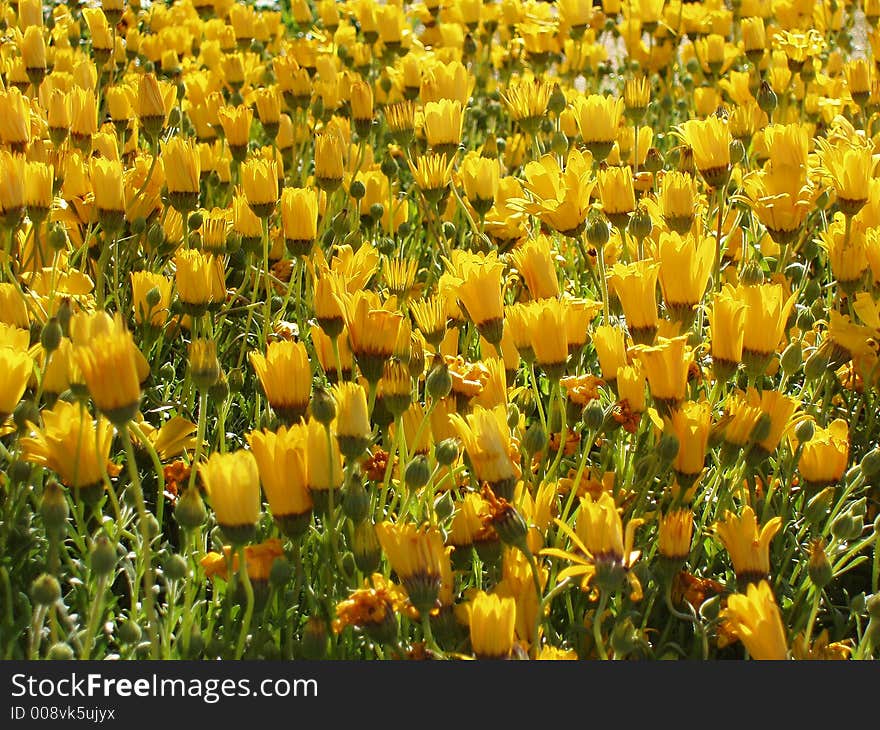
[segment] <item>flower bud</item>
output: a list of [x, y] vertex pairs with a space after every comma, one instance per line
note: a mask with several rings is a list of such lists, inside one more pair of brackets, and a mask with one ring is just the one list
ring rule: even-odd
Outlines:
[[36, 604], [43, 606], [50, 606], [56, 603], [61, 597], [61, 589], [58, 581], [54, 576], [44, 573], [33, 581], [31, 588], [31, 597]]
[[439, 400], [446, 397], [451, 392], [452, 386], [452, 381], [447, 364], [441, 361], [437, 363], [433, 366], [426, 379], [426, 389], [429, 396], [434, 400]]
[[806, 361], [804, 365], [804, 377], [807, 382], [811, 382], [816, 381], [824, 375], [828, 368], [829, 360], [828, 354], [820, 350], [816, 350]]
[[507, 410], [507, 426], [512, 430], [518, 427], [520, 419], [520, 412], [518, 407], [513, 403], [509, 403]]
[[345, 490], [342, 500], [342, 505], [343, 513], [356, 525], [364, 521], [369, 513], [370, 499], [362, 480], [359, 475], [355, 474], [351, 478]]
[[759, 264], [754, 261], [750, 261], [744, 268], [741, 278], [741, 282], [747, 286], [761, 286], [764, 282], [764, 274]]
[[866, 479], [872, 479], [880, 473], [880, 450], [875, 448], [865, 454], [860, 463], [862, 473]]
[[757, 102], [762, 111], [771, 116], [773, 111], [777, 108], [778, 102], [777, 96], [768, 82], [764, 79], [761, 83], [757, 96]]
[[803, 363], [803, 355], [801, 346], [799, 341], [793, 341], [783, 352], [780, 361], [780, 366], [785, 374], [790, 376], [798, 370]]
[[329, 635], [327, 625], [324, 619], [317, 616], [313, 616], [308, 619], [304, 629], [301, 647], [303, 655], [306, 659], [313, 660], [318, 660], [322, 659], [327, 655], [329, 648]]
[[270, 568], [269, 579], [270, 584], [277, 588], [282, 588], [289, 582], [292, 575], [292, 567], [289, 561], [285, 557], [281, 556], [275, 558]]
[[834, 497], [834, 487], [827, 487], [819, 492], [809, 500], [805, 508], [804, 513], [807, 520], [812, 526], [817, 527], [821, 525], [826, 518]]
[[98, 576], [105, 576], [111, 573], [117, 565], [117, 553], [116, 549], [110, 542], [106, 535], [102, 534], [97, 537], [92, 546], [89, 558], [90, 569]]
[[832, 567], [825, 552], [823, 540], [819, 539], [811, 542], [809, 548], [808, 574], [812, 582], [817, 588], [822, 589], [832, 581]]
[[425, 455], [416, 455], [406, 466], [404, 472], [404, 479], [406, 486], [410, 489], [419, 489], [425, 486], [429, 483], [431, 476], [431, 470]]
[[51, 480], [46, 483], [39, 505], [39, 513], [48, 532], [60, 534], [66, 529], [69, 512], [68, 503], [63, 490], [57, 481]]
[[534, 455], [541, 452], [546, 447], [548, 440], [546, 432], [542, 425], [538, 422], [535, 422], [527, 428], [523, 441], [523, 449], [530, 455]]
[[815, 428], [812, 420], [804, 419], [798, 425], [795, 430], [795, 435], [799, 443], [805, 443], [810, 441], [813, 437]]
[[50, 660], [70, 661], [75, 659], [75, 654], [73, 648], [68, 644], [60, 641], [53, 644], [49, 649], [46, 657]]
[[664, 433], [660, 439], [657, 448], [658, 453], [663, 462], [670, 463], [677, 457], [680, 446], [679, 438], [675, 434], [669, 433]]
[[351, 540], [352, 550], [357, 567], [362, 572], [369, 575], [379, 567], [381, 556], [381, 547], [375, 531], [375, 526], [369, 521], [363, 521], [352, 529]]
[[598, 249], [604, 246], [608, 241], [610, 237], [610, 229], [607, 222], [602, 217], [595, 217], [592, 221], [587, 224], [586, 231], [587, 239], [590, 244]]
[[435, 447], [435, 457], [438, 463], [442, 466], [447, 467], [453, 464], [457, 459], [459, 455], [459, 450], [457, 442], [452, 438], [447, 438], [438, 443]]
[[207, 513], [204, 502], [198, 489], [194, 487], [190, 489], [186, 489], [179, 497], [175, 506], [174, 515], [177, 522], [184, 530], [188, 530], [195, 529], [203, 525], [207, 518]]
[[588, 406], [584, 412], [583, 418], [585, 426], [592, 432], [596, 432], [601, 428], [605, 417], [604, 412], [600, 404], [594, 400]]
[[327, 389], [323, 387], [317, 387], [313, 390], [311, 402], [311, 409], [312, 417], [319, 423], [327, 427], [332, 422], [336, 415], [336, 404], [334, 399]]

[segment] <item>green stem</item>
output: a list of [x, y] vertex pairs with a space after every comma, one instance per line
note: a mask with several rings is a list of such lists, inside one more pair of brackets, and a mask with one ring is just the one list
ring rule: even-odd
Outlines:
[[246, 641], [252, 619], [254, 607], [254, 594], [252, 585], [247, 570], [245, 551], [244, 546], [240, 546], [240, 562], [239, 573], [246, 595], [246, 605], [235, 653], [235, 659], [241, 659], [243, 655]]
[[143, 551], [142, 556], [144, 568], [143, 580], [144, 584], [144, 601], [148, 632], [150, 639], [152, 659], [159, 659], [159, 642], [157, 626], [157, 618], [155, 614], [153, 590], [154, 583], [150, 529], [148, 522], [148, 515], [145, 504], [142, 487], [136, 464], [133, 446], [127, 428], [120, 428], [119, 432], [124, 444], [127, 459], [127, 466], [136, 504]]

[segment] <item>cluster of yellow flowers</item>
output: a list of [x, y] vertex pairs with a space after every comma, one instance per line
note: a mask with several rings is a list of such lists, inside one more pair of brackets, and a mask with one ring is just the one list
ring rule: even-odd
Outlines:
[[[0, 484], [0, 566], [32, 591], [31, 635], [5, 653], [36, 656], [271, 657], [582, 657], [742, 656], [741, 643], [753, 658], [869, 656], [879, 650], [877, 513], [880, 298], [880, 2], [617, 0], [495, 1], [293, 0], [277, 11], [230, 0], [102, 1], [92, 6], [2, 0], [0, 58]], [[58, 617], [63, 603], [84, 620], [66, 639]], [[126, 597], [105, 601], [115, 570], [128, 575]], [[15, 548], [20, 524], [31, 525], [30, 548]], [[833, 608], [856, 594], [848, 619]]]

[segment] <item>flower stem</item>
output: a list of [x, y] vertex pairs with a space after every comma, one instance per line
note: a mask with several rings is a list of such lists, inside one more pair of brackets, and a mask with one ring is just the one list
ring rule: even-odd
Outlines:
[[154, 583], [150, 530], [148, 522], [148, 514], [145, 505], [141, 483], [137, 468], [133, 446], [127, 428], [121, 428], [119, 433], [125, 447], [127, 464], [131, 485], [135, 498], [142, 544], [144, 572], [143, 576], [144, 586], [144, 601], [148, 632], [150, 639], [152, 659], [159, 659], [159, 642], [154, 605], [153, 587]]

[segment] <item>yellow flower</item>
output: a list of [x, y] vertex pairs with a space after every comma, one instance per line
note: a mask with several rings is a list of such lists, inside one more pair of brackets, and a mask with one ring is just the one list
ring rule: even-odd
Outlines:
[[307, 486], [306, 439], [305, 426], [298, 425], [289, 428], [281, 427], [274, 432], [266, 430], [259, 432], [255, 431], [248, 434], [247, 439], [257, 464], [264, 491], [275, 521], [287, 537], [294, 539], [302, 535], [307, 528], [312, 508], [312, 500]]
[[75, 496], [96, 503], [103, 492], [103, 472], [106, 466], [113, 437], [113, 429], [109, 421], [99, 418], [96, 423], [83, 405], [58, 400], [52, 410], [42, 410], [42, 427], [35, 427], [31, 435], [21, 439], [22, 459], [48, 468], [56, 473], [64, 484], [75, 491]]
[[75, 359], [95, 404], [115, 425], [122, 427], [133, 418], [137, 410], [141, 394], [137, 360], [135, 356], [136, 348], [132, 335], [126, 328], [122, 318], [118, 313], [114, 319], [104, 312], [98, 312], [93, 315], [77, 314], [71, 324]]
[[688, 336], [684, 335], [672, 338], [659, 337], [655, 346], [636, 345], [631, 351], [633, 356], [641, 362], [647, 377], [652, 398], [671, 409], [683, 400], [686, 394], [688, 370], [694, 356], [687, 344]]
[[[372, 89], [368, 83], [359, 79], [352, 84], [350, 92], [350, 100], [353, 120], [357, 123], [367, 123], [368, 125], [372, 123], [374, 102]], [[369, 125], [364, 128], [369, 131]]]
[[820, 245], [827, 251], [832, 272], [839, 286], [845, 291], [855, 289], [859, 284], [864, 273], [868, 268], [868, 261], [865, 231], [860, 226], [852, 226], [848, 233], [844, 215], [838, 213], [824, 231], [819, 232], [818, 237]]
[[89, 173], [95, 198], [95, 204], [99, 211], [111, 213], [125, 213], [125, 196], [123, 179], [123, 168], [121, 162], [104, 158], [92, 158], [89, 163]]
[[619, 167], [610, 166], [604, 170], [600, 170], [597, 175], [598, 191], [603, 211], [614, 226], [621, 229], [625, 227], [630, 213], [634, 212], [636, 205], [632, 171], [629, 166]]
[[581, 137], [589, 150], [597, 160], [604, 160], [610, 152], [614, 142], [617, 138], [622, 114], [624, 109], [624, 98], [593, 94], [586, 96], [578, 96], [573, 105], [576, 121]]
[[531, 202], [523, 201], [520, 205], [524, 211], [537, 216], [549, 227], [568, 237], [578, 237], [583, 230], [590, 207], [590, 199], [596, 183], [592, 176], [592, 158], [588, 153], [584, 154], [573, 148], [568, 155], [564, 171], [560, 166], [555, 155], [545, 155], [537, 161], [530, 162], [524, 167], [525, 186], [535, 200]]
[[500, 165], [498, 159], [486, 158], [476, 154], [470, 153], [463, 158], [459, 170], [459, 174], [467, 199], [480, 216], [484, 215], [491, 209], [499, 190], [500, 180]]
[[841, 479], [847, 468], [849, 460], [849, 427], [847, 421], [837, 418], [826, 429], [814, 424], [813, 438], [803, 444], [798, 466], [799, 475], [814, 488], [835, 484]]
[[164, 145], [162, 151], [162, 159], [166, 182], [173, 204], [176, 196], [187, 198], [190, 205], [183, 210], [194, 210], [197, 204], [200, 187], [201, 161], [197, 146], [191, 141], [175, 136]]
[[707, 119], [686, 121], [679, 128], [680, 135], [693, 150], [695, 165], [710, 187], [718, 188], [727, 180], [730, 164], [730, 150], [731, 134], [726, 120], [712, 114]]
[[756, 514], [750, 506], [746, 506], [740, 517], [726, 510], [724, 521], [715, 524], [715, 532], [724, 545], [730, 557], [735, 573], [740, 584], [755, 583], [767, 577], [770, 571], [769, 554], [769, 544], [782, 526], [782, 518], [773, 516], [759, 531]]
[[168, 116], [176, 101], [177, 93], [177, 85], [158, 81], [154, 73], [143, 73], [139, 77], [136, 105], [137, 115], [148, 136], [156, 137], [166, 124]]
[[381, 304], [377, 295], [371, 291], [358, 290], [354, 294], [338, 293], [337, 297], [340, 304], [348, 331], [350, 347], [365, 378], [372, 384], [377, 383], [381, 377], [384, 363], [393, 353], [402, 319], [401, 313], [385, 307]]
[[555, 523], [569, 538], [579, 553], [571, 553], [554, 548], [544, 548], [540, 554], [571, 561], [572, 565], [559, 572], [556, 580], [560, 582], [570, 577], [575, 578], [580, 577], [582, 590], [594, 593], [601, 591], [616, 592], [626, 580], [630, 588], [630, 599], [636, 601], [642, 598], [641, 583], [631, 568], [641, 553], [632, 549], [636, 529], [645, 522], [640, 518], [631, 518], [624, 529], [621, 517], [610, 493], [603, 492], [596, 501], [590, 494], [580, 498], [580, 508], [575, 531], [558, 518]]
[[411, 523], [393, 523], [384, 521], [376, 526], [376, 534], [392, 568], [398, 576], [406, 589], [411, 602], [421, 614], [426, 615], [435, 607], [439, 593], [444, 564], [448, 558], [439, 529], [425, 525], [420, 528]]
[[54, 174], [53, 166], [40, 162], [27, 162], [25, 166], [25, 196], [24, 201], [31, 219], [40, 222], [48, 216], [54, 196], [53, 192]]
[[333, 389], [333, 396], [336, 402], [336, 415], [335, 428], [341, 451], [347, 458], [355, 458], [361, 455], [368, 444], [372, 429], [369, 417], [366, 391], [360, 384], [348, 382], [339, 382]]
[[241, 166], [241, 173], [242, 187], [248, 204], [255, 215], [262, 219], [270, 218], [278, 201], [278, 169], [275, 161], [257, 158], [248, 160]]
[[506, 409], [504, 405], [499, 405], [491, 409], [475, 406], [472, 412], [464, 416], [454, 414], [450, 416], [450, 423], [463, 444], [471, 463], [474, 475], [480, 483], [487, 482], [496, 494], [506, 499], [511, 498], [516, 481], [520, 475], [520, 471], [512, 456], [513, 446], [507, 421]]
[[568, 356], [568, 345], [566, 334], [567, 307], [557, 299], [548, 299], [537, 303], [528, 309], [528, 325], [531, 348], [537, 363], [543, 367], [552, 379], [562, 376]]
[[27, 353], [4, 346], [0, 348], [0, 372], [3, 372], [3, 379], [0, 385], [0, 424], [2, 424], [14, 410], [23, 395], [33, 371], [33, 361]]
[[214, 510], [216, 518], [227, 540], [236, 545], [242, 545], [253, 540], [261, 508], [260, 489], [260, 477], [257, 462], [252, 451], [239, 450], [229, 453], [214, 452], [208, 460], [198, 467], [201, 478]]
[[716, 370], [722, 368], [720, 377], [724, 377], [731, 368], [735, 369], [741, 359], [745, 332], [743, 327], [746, 311], [746, 305], [738, 296], [736, 291], [731, 285], [725, 285], [720, 292], [713, 295], [713, 303], [708, 313], [713, 365]]
[[689, 509], [675, 509], [662, 516], [660, 520], [658, 534], [658, 549], [661, 555], [669, 560], [678, 561], [686, 560], [690, 552], [691, 543], [693, 532], [693, 512]]
[[206, 255], [196, 250], [182, 250], [175, 254], [175, 278], [179, 300], [192, 315], [199, 316], [211, 306], [221, 303], [226, 297], [225, 272], [222, 259], [212, 255]]
[[282, 227], [287, 249], [293, 254], [299, 256], [305, 256], [310, 253], [314, 242], [317, 236], [317, 224], [319, 205], [317, 192], [311, 188], [292, 188], [284, 187], [281, 196], [281, 207]]
[[273, 409], [285, 423], [292, 424], [300, 420], [305, 414], [308, 406], [311, 390], [311, 372], [307, 350], [303, 342], [279, 341], [269, 344], [266, 355], [256, 352], [250, 353], [249, 359], [258, 377], [261, 387]]
[[786, 297], [782, 284], [769, 283], [756, 286], [740, 286], [737, 290], [738, 296], [745, 305], [745, 314], [743, 324], [743, 352], [758, 357], [768, 357], [776, 351], [783, 337], [787, 320], [797, 298], [797, 292]]
[[626, 338], [625, 332], [621, 329], [608, 325], [602, 325], [594, 329], [592, 340], [596, 350], [602, 375], [606, 381], [612, 382], [616, 379], [618, 368], [628, 365]]
[[343, 475], [343, 467], [342, 458], [337, 441], [333, 436], [332, 429], [329, 440], [324, 426], [312, 418], [306, 424], [308, 477], [308, 485], [319, 512], [326, 512], [328, 496], [331, 489], [338, 491], [342, 485]]
[[451, 158], [455, 153], [461, 141], [463, 118], [461, 103], [443, 99], [437, 102], [430, 102], [425, 105], [425, 136], [430, 149], [439, 154], [444, 154]]
[[34, 25], [26, 28], [22, 37], [20, 45], [20, 51], [26, 67], [27, 71], [40, 70], [45, 71], [47, 63], [46, 56], [46, 46], [42, 27]]
[[250, 130], [253, 118], [253, 112], [251, 108], [244, 105], [233, 107], [225, 106], [218, 109], [218, 119], [223, 130], [224, 135], [232, 151], [233, 157], [242, 162], [246, 155], [247, 147], [250, 137]]
[[551, 238], [540, 233], [537, 238], [528, 240], [511, 252], [511, 257], [515, 266], [524, 279], [533, 299], [555, 298], [559, 295], [560, 289], [554, 261], [554, 253], [551, 243]]
[[682, 235], [690, 231], [693, 223], [697, 201], [697, 193], [693, 178], [684, 172], [670, 171], [665, 173], [662, 179], [659, 198], [660, 211], [664, 221], [670, 229]]
[[408, 163], [416, 185], [430, 203], [438, 203], [451, 181], [451, 172], [454, 158], [449, 158], [444, 154], [437, 154], [432, 152], [417, 157], [414, 165], [410, 160]]
[[344, 171], [345, 143], [341, 134], [334, 128], [323, 133], [316, 135], [314, 148], [315, 178], [319, 187], [329, 193], [335, 191], [342, 182]]
[[549, 82], [530, 75], [524, 78], [512, 80], [502, 97], [510, 111], [511, 119], [519, 124], [526, 133], [533, 134], [538, 130], [538, 126], [546, 112], [549, 101], [554, 89]]
[[712, 272], [715, 250], [715, 240], [707, 236], [680, 235], [674, 232], [661, 232], [657, 249], [657, 257], [660, 262], [659, 279], [664, 300], [674, 319], [688, 323], [692, 321], [695, 306], [701, 302]]
[[505, 266], [494, 251], [487, 254], [474, 254], [457, 248], [452, 254], [452, 260], [447, 262], [450, 275], [449, 281], [451, 287], [463, 308], [480, 333], [493, 345], [501, 341], [503, 328], [502, 274]]
[[757, 585], [749, 584], [745, 594], [738, 593], [730, 596], [722, 616], [727, 622], [733, 632], [745, 646], [750, 656], [757, 660], [784, 660], [789, 655], [784, 625], [770, 585], [763, 579]]
[[680, 477], [690, 480], [695, 478], [703, 469], [708, 446], [708, 441], [711, 428], [711, 405], [705, 401], [694, 402], [689, 401], [684, 403], [682, 407], [673, 411], [667, 423], [672, 433], [678, 438], [679, 449], [674, 462], [673, 467]]
[[868, 200], [869, 192], [869, 184], [874, 166], [873, 148], [864, 144], [858, 145], [844, 145], [832, 146], [825, 138], [817, 138], [817, 144], [822, 165], [821, 170], [830, 178], [831, 183], [837, 194], [837, 201], [841, 211], [848, 216], [852, 216], [859, 212]]
[[23, 151], [29, 142], [31, 130], [30, 119], [30, 111], [26, 97], [20, 93], [18, 89], [13, 87], [7, 92], [0, 91], [0, 140], [18, 151]]
[[516, 621], [516, 603], [514, 597], [504, 597], [479, 591], [468, 605], [469, 629], [472, 650], [478, 659], [506, 659], [512, 651]]
[[611, 269], [608, 276], [608, 282], [620, 301], [626, 317], [627, 326], [635, 342], [649, 343], [653, 340], [659, 320], [656, 297], [656, 290], [660, 267], [659, 263], [643, 259], [629, 264], [617, 263]]

